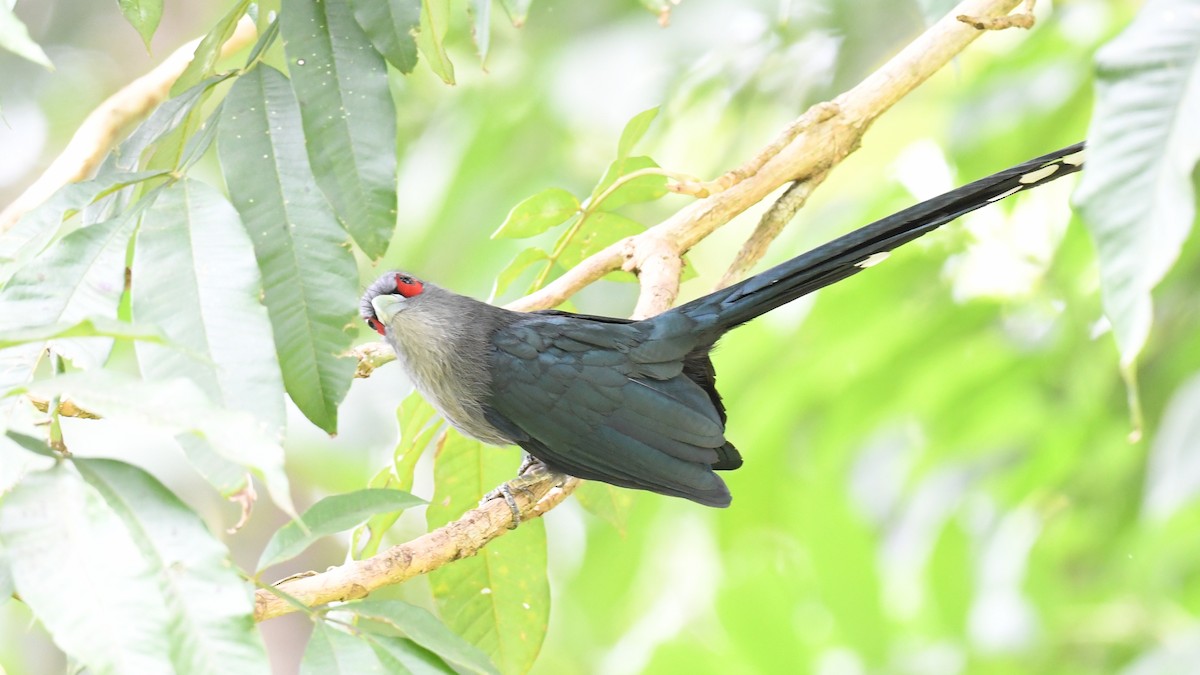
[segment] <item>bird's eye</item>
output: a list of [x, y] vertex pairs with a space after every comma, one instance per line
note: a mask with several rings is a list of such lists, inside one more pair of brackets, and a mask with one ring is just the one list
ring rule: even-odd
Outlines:
[[419, 294], [423, 291], [423, 284], [422, 282], [407, 275], [397, 274], [395, 277], [395, 288], [397, 293], [407, 298], [411, 298]]
[[374, 317], [369, 317], [366, 321], [370, 327], [382, 336], [385, 335], [385, 328], [383, 324], [378, 319]]

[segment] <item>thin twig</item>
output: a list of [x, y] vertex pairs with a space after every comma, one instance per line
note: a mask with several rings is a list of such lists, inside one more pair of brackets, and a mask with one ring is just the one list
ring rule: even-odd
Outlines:
[[821, 172], [813, 175], [804, 180], [793, 183], [764, 214], [753, 232], [743, 245], [725, 273], [715, 286], [716, 289], [724, 288], [742, 279], [766, 253], [769, 247], [804, 204], [812, 193], [826, 178], [829, 172]]

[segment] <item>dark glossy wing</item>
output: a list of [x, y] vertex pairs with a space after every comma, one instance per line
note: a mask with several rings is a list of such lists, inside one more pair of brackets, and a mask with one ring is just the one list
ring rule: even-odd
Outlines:
[[736, 450], [724, 439], [724, 418], [708, 392], [684, 373], [685, 361], [695, 347], [680, 339], [679, 344], [646, 343], [646, 324], [588, 320], [585, 316], [537, 315], [497, 332], [493, 338], [493, 394], [488, 419], [539, 460], [572, 476], [683, 497], [711, 506], [728, 506], [731, 497], [723, 481], [713, 471], [714, 464], [730, 469], [741, 463]]

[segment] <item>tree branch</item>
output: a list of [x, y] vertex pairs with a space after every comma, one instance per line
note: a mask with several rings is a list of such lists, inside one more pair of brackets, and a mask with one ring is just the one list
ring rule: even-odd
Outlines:
[[[875, 119], [970, 44], [981, 33], [955, 18], [959, 15], [1005, 16], [1022, 0], [966, 0], [861, 83], [832, 102], [812, 107], [745, 165], [710, 183], [682, 184], [678, 190], [710, 193], [643, 233], [617, 242], [588, 258], [542, 289], [506, 306], [511, 309], [525, 311], [553, 307], [608, 272], [621, 268], [638, 272], [642, 290], [633, 316], [643, 319], [671, 307], [677, 294], [683, 253], [738, 214], [789, 182], [812, 180], [815, 184], [857, 147], [863, 134]], [[476, 554], [487, 542], [506, 533], [513, 517], [503, 500], [492, 500], [439, 529], [389, 549], [369, 559], [347, 563], [313, 575], [285, 579], [276, 588], [308, 605], [360, 598], [385, 585], [396, 584], [456, 560]], [[571, 478], [562, 488], [552, 490], [549, 481], [533, 485], [531, 496], [518, 491], [515, 496], [523, 519], [540, 516], [562, 501], [579, 481]], [[256, 592], [255, 620], [262, 621], [295, 610], [266, 588]], [[386, 349], [376, 344], [357, 347], [361, 377], [388, 360]]]
[[[410, 541], [390, 548], [371, 558], [346, 563], [321, 573], [290, 577], [274, 585], [276, 589], [309, 606], [361, 598], [381, 587], [400, 583], [418, 575], [427, 573], [455, 560], [475, 555], [488, 542], [507, 533], [512, 523], [512, 514], [505, 500], [493, 499], [440, 528]], [[523, 522], [539, 517], [564, 500], [580, 482], [572, 477], [561, 487], [554, 487], [552, 476], [525, 489], [513, 492]], [[255, 599], [255, 621], [262, 621], [295, 611], [295, 607], [268, 589], [258, 589]]]

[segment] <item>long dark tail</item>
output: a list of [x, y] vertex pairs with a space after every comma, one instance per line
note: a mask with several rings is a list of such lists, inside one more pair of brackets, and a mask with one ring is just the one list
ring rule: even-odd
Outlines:
[[1080, 170], [1083, 162], [1084, 146], [1081, 142], [986, 177], [867, 225], [748, 279], [681, 306], [672, 311], [687, 314], [718, 335], [728, 330], [800, 297], [855, 274], [879, 261], [882, 254], [911, 241], [965, 214], [1024, 190], [1035, 187]]

